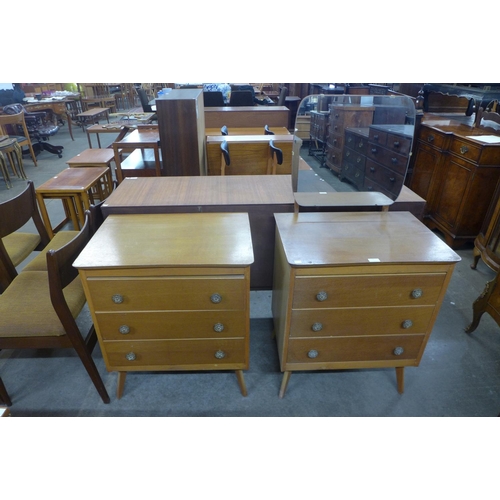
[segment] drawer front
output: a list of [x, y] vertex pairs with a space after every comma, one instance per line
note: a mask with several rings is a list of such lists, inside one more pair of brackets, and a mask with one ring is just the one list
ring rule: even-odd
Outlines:
[[343, 158], [345, 160], [357, 168], [364, 170], [366, 158], [366, 156], [359, 152], [351, 150], [350, 148], [345, 148]]
[[412, 141], [410, 138], [401, 136], [396, 134], [388, 133], [387, 138], [386, 146], [388, 149], [398, 153], [408, 158], [409, 152], [410, 154]]
[[346, 130], [345, 135], [345, 146], [359, 153], [364, 156], [366, 152], [368, 142], [367, 138], [359, 136], [358, 134], [353, 133]]
[[425, 335], [395, 335], [393, 336], [377, 336], [342, 338], [314, 338], [304, 339], [294, 338], [289, 340], [288, 347], [287, 363], [314, 363], [377, 361], [398, 362], [402, 360], [417, 360]]
[[102, 343], [107, 357], [107, 366], [109, 370], [122, 370], [126, 371], [141, 370], [153, 367], [168, 369], [181, 369], [189, 367], [195, 367], [209, 369], [226, 369], [227, 365], [241, 365], [241, 369], [248, 369], [248, 364], [246, 357], [246, 341], [242, 339], [216, 339], [212, 340], [186, 340], [142, 341], [108, 341]]
[[340, 175], [342, 181], [343, 178], [347, 179], [355, 185], [358, 189], [362, 189], [364, 182], [364, 168], [357, 168], [347, 161], [343, 159], [342, 165], [342, 169]]
[[424, 334], [428, 331], [430, 322], [436, 306], [427, 306], [389, 307], [365, 308], [353, 308], [337, 309], [293, 310], [291, 318], [290, 337], [320, 337], [399, 334], [413, 334], [420, 333]]
[[[218, 279], [211, 276], [210, 278], [203, 277], [197, 278], [154, 278], [148, 279], [134, 278], [112, 279], [88, 279], [88, 285], [92, 298], [95, 311], [160, 310], [240, 310], [245, 309], [247, 298], [248, 282], [242, 278], [222, 278]], [[118, 304], [112, 299], [116, 296], [123, 301]]]
[[391, 150], [377, 146], [376, 144], [370, 143], [368, 147], [367, 153], [367, 157], [389, 168], [402, 175], [404, 175], [406, 172], [408, 162], [408, 158]]
[[481, 155], [481, 147], [478, 146], [470, 142], [465, 141], [458, 138], [454, 138], [451, 143], [449, 150], [461, 158], [474, 162], [478, 162]]
[[330, 110], [329, 121], [329, 126], [330, 130], [335, 129], [339, 129], [343, 128], [345, 113], [342, 111], [338, 109], [333, 108]]
[[179, 311], [163, 312], [150, 311], [146, 312], [96, 313], [98, 330], [102, 340], [120, 340], [124, 341], [137, 340], [164, 339], [214, 338], [245, 337], [247, 332], [247, 315], [245, 311], [205, 311], [189, 312]]
[[433, 273], [431, 274], [384, 275], [299, 277], [295, 278], [292, 309], [348, 307], [360, 307], [418, 305], [434, 305], [439, 297], [446, 273]]
[[435, 130], [428, 128], [424, 126], [421, 126], [419, 134], [419, 139], [423, 142], [427, 144], [431, 145], [442, 150], [445, 146], [446, 142], [446, 135], [442, 134]]
[[397, 173], [367, 158], [365, 172], [365, 179], [367, 183], [372, 180], [392, 193], [399, 193], [404, 181], [404, 176]]
[[343, 146], [343, 138], [341, 135], [337, 134], [329, 133], [328, 137], [327, 138], [327, 145], [331, 148], [341, 149]]
[[380, 146], [385, 146], [387, 142], [387, 132], [371, 128], [370, 127], [369, 134], [369, 141]]

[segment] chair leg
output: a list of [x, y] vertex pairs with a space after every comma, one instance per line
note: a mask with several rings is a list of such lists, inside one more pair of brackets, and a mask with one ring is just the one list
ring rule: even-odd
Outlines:
[[6, 404], [7, 406], [11, 406], [12, 404], [11, 400], [3, 382], [1, 378], [0, 379], [0, 403]]

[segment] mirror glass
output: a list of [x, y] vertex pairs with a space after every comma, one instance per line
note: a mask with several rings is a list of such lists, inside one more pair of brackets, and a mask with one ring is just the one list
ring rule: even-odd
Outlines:
[[301, 161], [314, 168], [312, 174], [302, 165], [298, 171], [298, 191], [319, 191], [312, 175], [321, 177], [334, 192], [372, 192], [381, 193], [393, 201], [398, 197], [403, 186], [408, 166], [414, 134], [416, 113], [414, 103], [407, 95], [384, 95], [316, 94], [307, 96], [302, 100], [297, 113], [295, 127], [295, 135], [302, 140], [300, 155]]

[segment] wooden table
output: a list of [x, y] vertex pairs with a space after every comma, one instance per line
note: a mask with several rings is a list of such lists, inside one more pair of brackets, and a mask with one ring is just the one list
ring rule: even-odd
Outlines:
[[273, 281], [273, 263], [275, 232], [274, 213], [294, 211], [294, 198], [291, 186], [291, 175], [271, 176], [249, 176], [221, 176], [138, 178], [126, 178], [113, 192], [102, 206], [103, 215], [106, 217], [112, 214], [211, 212], [248, 212], [254, 245], [255, 260], [251, 268], [251, 289], [271, 289]]
[[[117, 183], [121, 183], [124, 177], [128, 175], [137, 176], [162, 176], [162, 169], [160, 157], [159, 138], [159, 130], [149, 129], [144, 130], [140, 129], [136, 129], [119, 141], [113, 143], [113, 149], [115, 158]], [[148, 163], [141, 161], [144, 157], [143, 152], [148, 149], [153, 150], [154, 158], [154, 168], [148, 168]], [[129, 158], [126, 158], [122, 164], [121, 152], [134, 152], [139, 149], [140, 155], [132, 153]]]
[[363, 212], [276, 214], [277, 233], [275, 257], [275, 276], [272, 300], [272, 310], [281, 369], [284, 373], [279, 397], [284, 396], [292, 371], [381, 368], [394, 367], [396, 371], [398, 391], [404, 392], [404, 366], [418, 366], [435, 322], [456, 262], [460, 261], [460, 257], [419, 221], [407, 212], [368, 213]]
[[[99, 199], [103, 200], [110, 195], [106, 187], [112, 185], [111, 171], [109, 167], [99, 167], [89, 168], [84, 167], [80, 168], [67, 168], [41, 185], [36, 188], [36, 195], [43, 221], [51, 238], [70, 218], [76, 231], [83, 226], [85, 218], [85, 210], [89, 209], [90, 205], [94, 200], [92, 191], [99, 193]], [[53, 229], [45, 203], [46, 199], [61, 199], [66, 213], [66, 218]]]
[[104, 222], [74, 263], [80, 274], [107, 369], [119, 372], [117, 394], [118, 399], [122, 395], [127, 371], [235, 370], [242, 395], [247, 396], [243, 373], [249, 366], [249, 341], [250, 265], [253, 261], [252, 242], [247, 214], [196, 213], [192, 214], [142, 214], [109, 216]]
[[109, 123], [109, 108], [95, 107], [97, 108], [92, 108], [86, 111], [77, 114], [81, 125], [84, 126], [88, 120], [92, 120], [93, 123], [98, 123], [98, 117], [103, 114], [104, 114], [108, 123]]

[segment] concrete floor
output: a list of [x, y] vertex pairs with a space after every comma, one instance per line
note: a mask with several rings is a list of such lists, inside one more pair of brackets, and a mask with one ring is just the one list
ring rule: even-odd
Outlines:
[[[156, 373], [136, 372], [128, 375], [122, 399], [116, 400], [116, 373], [107, 373], [98, 345], [93, 354], [111, 398], [111, 404], [103, 404], [78, 358], [70, 351], [8, 350], [0, 351], [0, 374], [11, 396], [13, 416], [323, 416], [496, 416], [500, 410], [500, 328], [488, 315], [484, 315], [477, 330], [471, 336], [463, 332], [472, 319], [472, 304], [483, 290], [486, 282], [494, 277], [493, 272], [481, 261], [476, 270], [471, 270], [472, 244], [456, 251], [463, 260], [457, 265], [442, 307], [420, 365], [405, 369], [405, 393], [401, 395], [397, 393], [395, 371], [390, 369], [297, 372], [292, 375], [285, 398], [279, 400], [278, 393], [281, 380], [276, 346], [272, 336], [271, 291], [251, 292], [251, 349], [250, 369], [244, 373], [249, 396], [242, 398], [233, 372]], [[44, 151], [38, 157], [38, 168], [26, 155], [24, 164], [27, 175], [37, 186], [66, 167], [66, 161], [88, 147], [86, 133], [74, 126], [75, 141], [71, 140], [66, 125], [49, 142], [64, 146], [63, 159]], [[25, 181], [13, 177], [13, 188], [8, 190], [0, 179], [0, 201], [8, 199], [25, 188]], [[62, 205], [58, 199], [48, 202], [49, 213], [55, 224], [62, 216]], [[86, 307], [78, 319], [83, 329], [90, 325], [90, 315]], [[112, 133], [102, 137], [103, 148], [112, 142]], [[328, 178], [328, 173], [322, 168], [318, 175]]]

